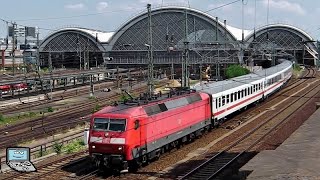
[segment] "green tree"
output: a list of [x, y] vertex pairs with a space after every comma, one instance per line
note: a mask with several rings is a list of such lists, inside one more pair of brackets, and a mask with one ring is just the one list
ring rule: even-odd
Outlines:
[[239, 65], [232, 65], [228, 67], [226, 71], [226, 75], [228, 79], [235, 77], [241, 76], [244, 75], [251, 73], [250, 72], [248, 69], [244, 68]]
[[301, 69], [301, 67], [299, 65], [295, 64], [293, 64], [293, 69], [297, 71], [300, 71]]

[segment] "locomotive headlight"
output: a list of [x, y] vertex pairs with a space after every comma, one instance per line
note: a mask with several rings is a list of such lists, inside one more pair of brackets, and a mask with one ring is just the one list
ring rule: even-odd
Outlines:
[[92, 148], [95, 149], [95, 146], [93, 144]]
[[121, 146], [119, 147], [118, 148], [119, 152], [120, 151], [124, 148]]

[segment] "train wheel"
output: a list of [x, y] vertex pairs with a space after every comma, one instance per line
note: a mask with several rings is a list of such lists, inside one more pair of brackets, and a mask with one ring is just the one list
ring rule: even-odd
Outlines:
[[129, 162], [129, 172], [134, 172], [132, 173], [139, 171], [137, 170], [141, 167], [141, 163], [139, 162], [136, 161], [138, 160], [133, 160]]
[[175, 140], [175, 145], [177, 149], [180, 149], [182, 145], [182, 144], [178, 139], [176, 142]]

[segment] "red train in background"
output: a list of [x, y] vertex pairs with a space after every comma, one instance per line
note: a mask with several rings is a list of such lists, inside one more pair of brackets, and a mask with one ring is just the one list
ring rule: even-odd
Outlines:
[[0, 85], [0, 90], [1, 94], [8, 94], [13, 91], [15, 92], [19, 92], [22, 91], [27, 90], [28, 86], [26, 83], [16, 83], [18, 84], [4, 85]]
[[209, 129], [211, 119], [210, 96], [205, 93], [194, 92], [173, 98], [157, 101], [157, 102], [139, 106], [135, 106], [128, 108], [128, 105], [109, 106], [96, 113], [92, 116], [89, 137], [89, 151], [97, 167], [111, 168], [117, 170], [127, 170], [129, 167], [134, 169], [143, 163], [158, 158], [160, 154], [173, 148], [181, 144], [179, 142], [185, 142], [201, 134], [204, 129]]

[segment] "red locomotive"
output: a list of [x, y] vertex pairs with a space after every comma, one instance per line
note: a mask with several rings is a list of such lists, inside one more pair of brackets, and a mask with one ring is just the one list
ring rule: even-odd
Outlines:
[[210, 98], [208, 94], [196, 92], [191, 93], [143, 105], [127, 105], [109, 106], [99, 111], [92, 116], [89, 137], [89, 151], [97, 167], [104, 168], [110, 168], [118, 170], [127, 170], [129, 167], [134, 169], [141, 164], [159, 157], [160, 154], [177, 146], [181, 143], [189, 140], [201, 134], [203, 130], [208, 129], [210, 125], [211, 117]]

